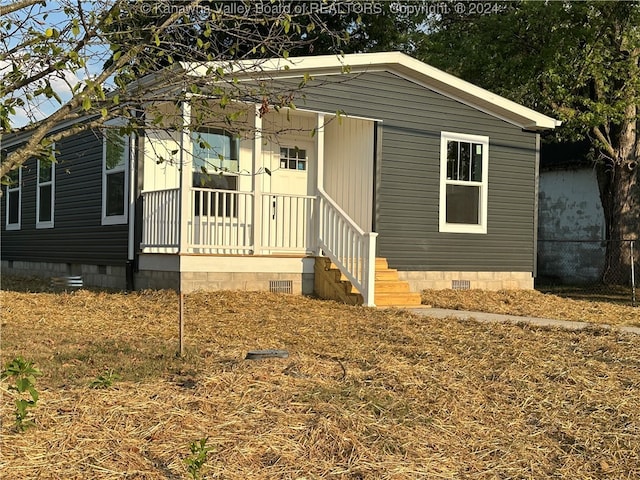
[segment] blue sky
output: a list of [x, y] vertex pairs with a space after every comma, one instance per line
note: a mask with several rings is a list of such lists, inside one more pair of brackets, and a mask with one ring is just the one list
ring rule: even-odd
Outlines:
[[[47, 1], [45, 6], [37, 5], [8, 15], [2, 19], [11, 18], [14, 22], [14, 26], [1, 33], [0, 42], [0, 53], [5, 53], [23, 42], [25, 27], [29, 27], [43, 33], [50, 29], [65, 30], [65, 26], [69, 26], [72, 18], [80, 18], [78, 11], [78, 2], [74, 0]], [[83, 54], [88, 60], [86, 68], [75, 71], [63, 71], [57, 76], [50, 76], [49, 79], [54, 90], [65, 103], [71, 96], [70, 85], [74, 85], [93, 75], [100, 70], [109, 51], [104, 46], [92, 45], [85, 49]], [[27, 103], [23, 108], [17, 108], [16, 113], [12, 118], [12, 126], [17, 127], [24, 126], [30, 122], [44, 118], [59, 109], [60, 105], [55, 99], [48, 99], [42, 95], [28, 102], [25, 97], [26, 92], [23, 90], [12, 93], [17, 97], [23, 98]], [[0, 60], [0, 82], [5, 74], [11, 70], [15, 61], [22, 72], [36, 72], [43, 67], [38, 65], [29, 65], [23, 56], [29, 49], [21, 49], [16, 52], [16, 56], [7, 60]], [[96, 9], [101, 9], [110, 4], [111, 0], [102, 1], [98, 0], [89, 1], [81, 0], [79, 4], [87, 14]], [[77, 38], [70, 34], [64, 37], [69, 40], [81, 38], [83, 34], [82, 26]], [[64, 11], [65, 7], [73, 9], [72, 15], [67, 15]], [[21, 21], [25, 23], [23, 28], [18, 30], [15, 26]], [[0, 5], [11, 5], [11, 1], [1, 1]]]

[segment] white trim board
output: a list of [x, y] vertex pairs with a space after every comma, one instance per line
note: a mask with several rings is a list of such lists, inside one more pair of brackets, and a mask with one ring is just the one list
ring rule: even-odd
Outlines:
[[141, 254], [139, 258], [139, 269], [154, 271], [232, 273], [314, 273], [315, 257], [288, 257], [266, 256], [221, 256], [187, 255]]

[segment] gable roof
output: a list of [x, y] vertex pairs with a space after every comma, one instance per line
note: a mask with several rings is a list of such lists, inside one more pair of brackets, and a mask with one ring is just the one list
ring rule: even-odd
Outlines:
[[[250, 60], [234, 63], [232, 69], [240, 78], [262, 72], [272, 78], [281, 78], [308, 75], [333, 75], [345, 73], [355, 73], [385, 71], [399, 76], [525, 129], [539, 131], [553, 129], [561, 125], [560, 121], [540, 113], [431, 66], [400, 52], [383, 52], [340, 55], [329, 55], [283, 58], [267, 60]], [[204, 76], [213, 64], [201, 64], [181, 63], [181, 67], [186, 71], [197, 76]], [[224, 68], [229, 65], [220, 65]]]

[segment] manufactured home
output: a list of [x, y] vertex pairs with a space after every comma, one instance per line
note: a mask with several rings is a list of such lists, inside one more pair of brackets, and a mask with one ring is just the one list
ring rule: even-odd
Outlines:
[[[166, 118], [180, 116], [182, 129], [160, 125], [129, 136], [114, 128], [88, 131], [63, 139], [55, 145], [56, 163], [48, 166], [32, 160], [14, 173], [15, 183], [5, 188], [1, 207], [3, 272], [51, 276], [82, 275], [85, 284], [125, 289], [172, 288], [184, 291], [230, 289], [286, 291], [330, 297], [370, 305], [418, 303], [421, 288], [532, 288], [536, 265], [537, 199], [540, 132], [557, 127], [559, 122], [398, 52], [281, 59], [260, 63], [260, 75], [294, 100], [290, 108], [271, 108], [263, 102], [237, 101], [226, 107], [225, 122], [218, 120], [219, 99], [200, 95], [187, 102], [157, 102], [147, 108], [166, 109]], [[207, 66], [184, 64], [179, 67], [195, 77], [207, 74]], [[11, 150], [25, 138], [3, 139], [3, 149]]]

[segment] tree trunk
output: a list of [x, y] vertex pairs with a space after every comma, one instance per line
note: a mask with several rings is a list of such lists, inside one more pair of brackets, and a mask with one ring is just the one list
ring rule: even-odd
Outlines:
[[604, 269], [602, 275], [602, 283], [614, 285], [629, 285], [631, 274], [630, 241], [640, 238], [640, 185], [638, 161], [634, 142], [627, 151], [633, 153], [625, 158], [619, 155], [617, 160], [607, 159], [597, 164], [597, 175], [601, 200], [605, 217], [606, 237], [606, 248]]

